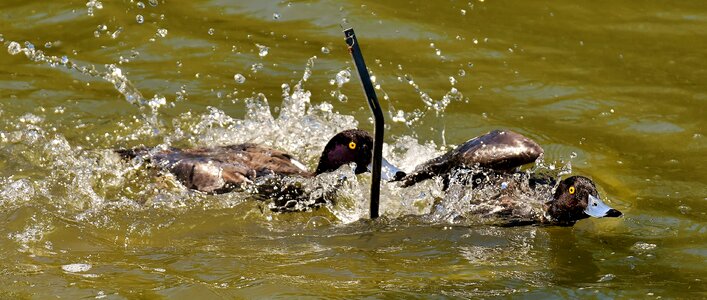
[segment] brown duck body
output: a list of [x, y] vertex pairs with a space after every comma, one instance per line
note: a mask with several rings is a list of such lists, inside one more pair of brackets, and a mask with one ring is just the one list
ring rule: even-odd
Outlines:
[[180, 149], [174, 148], [153, 152], [146, 148], [142, 148], [118, 151], [123, 157], [130, 158], [138, 156], [148, 158], [151, 163], [171, 172], [185, 187], [208, 193], [223, 193], [228, 192], [247, 183], [251, 183], [258, 178], [268, 176], [289, 176], [294, 175], [306, 177], [310, 177], [314, 174], [308, 171], [288, 153], [259, 145], [247, 143], [241, 144], [207, 148]]
[[[311, 177], [322, 173], [334, 171], [343, 165], [356, 162], [355, 174], [367, 172], [367, 167], [371, 162], [372, 137], [365, 131], [357, 129], [350, 129], [337, 133], [325, 146], [315, 172], [310, 172], [290, 154], [271, 148], [250, 143], [215, 147], [185, 149], [171, 148], [163, 150], [145, 147], [116, 150], [116, 152], [125, 158], [132, 159], [138, 157], [150, 162], [154, 166], [170, 172], [186, 187], [208, 193], [226, 193], [250, 183], [257, 183], [265, 193], [276, 190], [281, 194], [282, 188], [271, 189], [265, 185], [279, 185], [278, 179], [287, 176]], [[397, 178], [405, 176], [401, 171]], [[294, 189], [292, 193], [296, 194], [298, 189]], [[294, 198], [293, 194], [286, 198]]]

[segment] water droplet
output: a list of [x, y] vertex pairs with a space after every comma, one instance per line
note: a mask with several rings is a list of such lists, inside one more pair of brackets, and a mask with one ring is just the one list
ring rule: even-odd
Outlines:
[[273, 19], [275, 20], [279, 20], [280, 18], [280, 14], [278, 13], [273, 13]]
[[653, 250], [657, 248], [657, 246], [658, 245], [649, 243], [638, 241], [640, 242], [636, 242], [631, 248], [631, 250], [638, 252], [645, 252]]
[[684, 205], [680, 205], [678, 208], [681, 214], [688, 214], [691, 210], [692, 209], [688, 206]]
[[451, 84], [451, 85], [455, 85], [457, 81], [452, 75], [451, 77], [450, 75], [449, 80]]
[[243, 84], [246, 80], [246, 79], [243, 75], [239, 73], [234, 75], [234, 80], [239, 84]]
[[328, 112], [332, 112], [333, 108], [333, 105], [329, 103], [325, 102], [324, 102], [319, 105], [319, 109], [322, 111]]
[[349, 82], [350, 81], [351, 73], [347, 70], [340, 70], [342, 71], [338, 72], [335, 78], [337, 86], [341, 88], [344, 84]]
[[250, 68], [253, 73], [257, 73], [259, 70], [263, 69], [263, 64], [261, 63], [253, 63], [255, 64], [251, 65], [251, 68]]
[[78, 263], [74, 264], [62, 265], [62, 270], [72, 273], [83, 272], [90, 270], [93, 266], [89, 264]]
[[66, 64], [70, 61], [69, 60], [67, 56], [62, 56], [61, 58], [61, 62], [62, 64]]
[[466, 15], [466, 11], [467, 12], [465, 9], [461, 9], [460, 11], [462, 16]]
[[12, 55], [15, 55], [19, 53], [22, 49], [19, 43], [13, 41], [9, 44], [8, 49], [8, 53]]
[[142, 24], [144, 21], [144, 17], [142, 15], [138, 14], [137, 16], [136, 14], [136, 19], [137, 23]]
[[51, 48], [53, 44], [50, 42], [46, 42], [44, 46], [46, 48]]
[[167, 33], [168, 35], [168, 30], [163, 28], [158, 28], [157, 31], [157, 35], [161, 37], [166, 37]]
[[209, 28], [207, 32], [208, 32], [209, 35], [214, 35], [215, 31], [215, 29], [213, 28]]
[[257, 44], [256, 45], [259, 49], [259, 55], [260, 57], [264, 57], [268, 55], [269, 49], [268, 47], [263, 45]]
[[398, 110], [395, 116], [392, 117], [392, 120], [395, 122], [404, 122], [406, 121], [405, 117], [404, 112], [403, 110]]
[[122, 31], [123, 29], [122, 27], [118, 27], [118, 29], [117, 29], [111, 34], [111, 38], [114, 39], [116, 39]]
[[161, 96], [155, 95], [148, 101], [147, 100], [147, 105], [153, 109], [153, 111], [166, 104], [166, 98]]
[[597, 281], [600, 282], [605, 282], [613, 280], [616, 276], [613, 274], [605, 274]]
[[460, 77], [464, 77], [466, 74], [465, 70], [461, 69], [460, 69], [458, 73], [458, 74]]
[[0, 42], [3, 42], [4, 40], [4, 38], [2, 34], [0, 34]]
[[136, 4], [138, 8], [143, 9], [145, 8], [145, 4], [143, 2], [139, 1], [140, 2], [136, 2], [138, 3]]
[[87, 14], [90, 16], [94, 16], [94, 8], [99, 10], [103, 8], [102, 4], [100, 1], [96, 0], [89, 0], [86, 4], [87, 10]]
[[158, 5], [158, 1], [156, 0], [149, 0], [148, 2], [151, 6], [156, 7]]
[[322, 53], [324, 54], [328, 54], [330, 53], [330, 49], [326, 47], [322, 47], [321, 50]]

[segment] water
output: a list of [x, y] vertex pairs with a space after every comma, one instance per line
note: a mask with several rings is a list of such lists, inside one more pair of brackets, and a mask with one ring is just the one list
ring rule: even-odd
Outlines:
[[[40, 3], [5, 1], [0, 6], [0, 69], [0, 211], [1, 295], [5, 298], [87, 297], [116, 298], [347, 297], [487, 297], [704, 298], [707, 254], [705, 140], [707, 5], [699, 1], [675, 3], [622, 1], [529, 3], [523, 1], [365, 2], [192, 1], [188, 3], [79, 1]], [[372, 130], [370, 115], [347, 52], [339, 24], [344, 19], [354, 25], [388, 119], [385, 155], [406, 171], [468, 139], [496, 128], [509, 128], [531, 137], [546, 149], [538, 172], [584, 174], [595, 179], [603, 198], [626, 215], [623, 219], [582, 220], [573, 227], [494, 227], [472, 217], [460, 222], [454, 216], [474, 210], [464, 196], [483, 197], [456, 189], [446, 196], [440, 182], [430, 181], [410, 189], [384, 185], [380, 221], [366, 221], [369, 175], [353, 177], [347, 167], [316, 180], [327, 183], [345, 175], [351, 178], [340, 190], [336, 205], [310, 212], [279, 214], [243, 193], [211, 196], [186, 191], [173, 180], [136, 162], [122, 162], [109, 149], [141, 145], [188, 146], [257, 142], [288, 151], [312, 169], [327, 139], [339, 130], [356, 127]]]

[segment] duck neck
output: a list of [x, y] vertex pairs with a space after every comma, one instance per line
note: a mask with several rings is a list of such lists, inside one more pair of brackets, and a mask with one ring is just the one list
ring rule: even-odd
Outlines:
[[561, 225], [566, 226], [571, 226], [575, 224], [577, 220], [575, 220], [567, 213], [563, 213], [563, 211], [556, 200], [552, 200], [545, 203], [544, 206], [544, 212], [542, 216], [542, 223], [545, 224]]

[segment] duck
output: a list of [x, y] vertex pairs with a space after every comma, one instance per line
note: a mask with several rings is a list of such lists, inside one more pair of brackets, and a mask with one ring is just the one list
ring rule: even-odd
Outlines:
[[[497, 187], [491, 195], [477, 201], [493, 202], [492, 208], [477, 211], [483, 217], [492, 217], [501, 221], [498, 225], [520, 225], [539, 224], [562, 225], [570, 226], [579, 220], [591, 217], [597, 218], [622, 216], [621, 212], [608, 206], [600, 197], [593, 181], [588, 177], [577, 175], [558, 181], [550, 176], [519, 171], [521, 166], [535, 162], [545, 151], [533, 140], [511, 130], [494, 130], [480, 136], [473, 138], [442, 155], [419, 165], [413, 171], [399, 179], [402, 187], [409, 187], [427, 179], [441, 177], [444, 190], [449, 192], [450, 185], [455, 185], [457, 196], [459, 187], [476, 189], [491, 185]], [[541, 212], [531, 209], [528, 197], [518, 197], [522, 194], [543, 195], [550, 199], [542, 199]], [[541, 190], [551, 190], [554, 187], [554, 193], [540, 193]], [[468, 190], [460, 193], [468, 193]]]
[[[250, 185], [259, 184], [259, 195], [268, 198], [276, 198], [280, 200], [276, 207], [293, 205], [303, 191], [300, 187], [291, 186], [282, 188], [274, 187], [285, 177], [296, 177], [311, 178], [321, 174], [334, 171], [345, 165], [355, 163], [354, 173], [359, 174], [370, 171], [372, 160], [373, 138], [367, 131], [359, 129], [348, 129], [340, 132], [333, 136], [324, 147], [317, 166], [313, 172], [308, 170], [306, 166], [288, 153], [272, 148], [252, 143], [237, 144], [213, 147], [203, 147], [182, 149], [171, 147], [166, 149], [143, 147], [115, 150], [122, 158], [130, 160], [138, 158], [148, 162], [153, 166], [170, 173], [186, 188], [209, 194], [221, 194], [238, 190]], [[406, 174], [383, 158], [381, 178], [385, 180], [400, 180]]]

